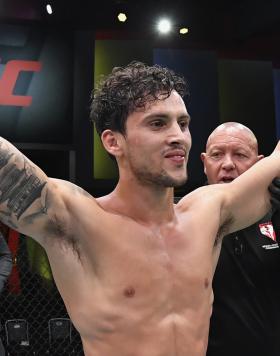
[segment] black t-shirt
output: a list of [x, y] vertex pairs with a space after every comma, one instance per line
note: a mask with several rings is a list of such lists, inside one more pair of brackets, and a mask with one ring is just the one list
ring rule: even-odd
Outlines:
[[275, 240], [275, 237], [271, 222], [271, 215], [267, 215], [259, 222], [243, 230], [232, 234], [224, 238], [218, 263], [213, 282], [214, 298], [213, 311], [210, 324], [210, 330], [207, 356], [280, 356], [280, 252], [278, 244]]

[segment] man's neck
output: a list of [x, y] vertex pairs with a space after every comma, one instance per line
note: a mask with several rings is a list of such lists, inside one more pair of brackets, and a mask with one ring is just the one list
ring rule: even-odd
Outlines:
[[138, 222], [149, 225], [160, 224], [171, 221], [174, 217], [174, 206], [173, 202], [174, 198], [174, 189], [172, 188], [146, 186], [138, 184], [127, 185], [119, 182], [114, 191], [105, 197], [99, 198], [97, 200], [104, 209], [112, 212], [118, 214], [129, 217]]

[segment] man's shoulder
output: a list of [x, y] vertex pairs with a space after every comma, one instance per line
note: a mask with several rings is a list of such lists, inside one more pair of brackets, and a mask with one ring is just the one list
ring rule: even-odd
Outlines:
[[192, 191], [179, 199], [176, 199], [178, 207], [187, 208], [194, 208], [197, 212], [207, 210], [210, 215], [213, 212], [217, 213], [217, 209], [221, 209], [224, 197], [224, 187], [220, 184], [211, 185], [200, 187]]

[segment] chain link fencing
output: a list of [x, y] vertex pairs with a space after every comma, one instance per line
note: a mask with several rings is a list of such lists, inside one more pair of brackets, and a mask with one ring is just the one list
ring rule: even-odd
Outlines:
[[[46, 355], [51, 356], [84, 356], [80, 336], [70, 321], [66, 309], [53, 280], [48, 260], [45, 252], [40, 245], [31, 238], [19, 235], [17, 240], [13, 241], [12, 251], [14, 263], [12, 271], [5, 288], [0, 297], [1, 299], [0, 308], [1, 328], [0, 335], [9, 356], [17, 356], [23, 354], [30, 356], [34, 355], [38, 356], [42, 356]], [[28, 335], [24, 336], [29, 340], [20, 340], [27, 327]]]

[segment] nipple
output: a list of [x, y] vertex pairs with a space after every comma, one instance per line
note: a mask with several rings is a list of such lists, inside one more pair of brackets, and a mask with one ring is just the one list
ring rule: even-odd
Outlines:
[[204, 285], [206, 290], [209, 286], [209, 282], [208, 278], [205, 278]]
[[125, 289], [124, 292], [125, 297], [130, 298], [134, 296], [135, 294], [135, 289], [133, 287], [129, 287]]

